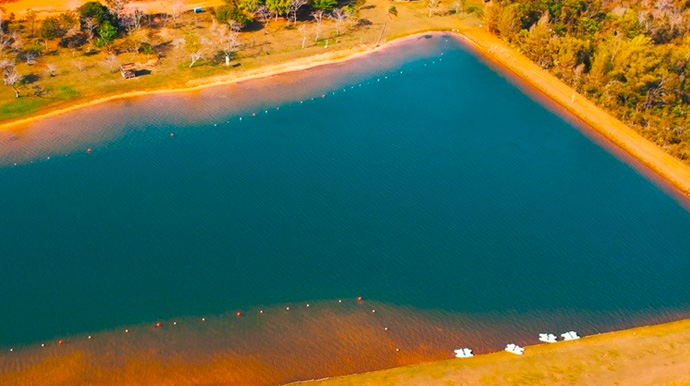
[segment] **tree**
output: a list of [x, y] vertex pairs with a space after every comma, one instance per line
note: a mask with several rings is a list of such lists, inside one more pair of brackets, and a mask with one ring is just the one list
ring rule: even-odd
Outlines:
[[517, 10], [517, 6], [518, 5], [514, 4], [503, 8], [498, 19], [497, 29], [501, 36], [507, 39], [507, 40], [512, 41], [520, 30], [521, 26], [520, 18], [519, 18]]
[[48, 41], [58, 38], [62, 38], [66, 32], [62, 27], [60, 21], [55, 17], [49, 16], [44, 19], [41, 25], [39, 33], [40, 37], [44, 40], [47, 51], [48, 47]]
[[98, 28], [99, 24], [94, 18], [88, 18], [83, 21], [83, 29], [87, 34], [87, 35], [89, 42], [93, 42], [95, 37], [95, 30]]
[[297, 19], [297, 14], [300, 8], [301, 8], [308, 3], [308, 0], [290, 0], [288, 12], [288, 20], [292, 20], [293, 23], [296, 23]]
[[2, 68], [3, 76], [3, 80], [6, 86], [11, 86], [15, 93], [15, 97], [18, 98], [20, 97], [20, 92], [16, 86], [20, 80], [21, 76], [16, 70], [16, 68], [13, 63], [5, 61], [6, 62], [0, 63], [0, 65]]
[[54, 77], [55, 76], [57, 71], [57, 67], [55, 64], [51, 63], [46, 63], [46, 71], [50, 77]]
[[202, 58], [203, 49], [200, 38], [196, 33], [192, 32], [187, 32], [185, 35], [185, 47], [187, 51], [191, 57], [191, 62], [188, 68], [192, 68], [196, 62]]
[[37, 19], [37, 13], [31, 9], [27, 9], [25, 18], [30, 24], [30, 37], [34, 37], [36, 21]]
[[177, 28], [177, 21], [179, 16], [181, 12], [184, 7], [184, 4], [180, 1], [175, 1], [171, 6], [171, 17], [173, 21], [173, 28]]
[[112, 73], [116, 72], [120, 65], [120, 63], [118, 59], [114, 54], [109, 54], [103, 61], [103, 65]]
[[305, 24], [301, 24], [299, 28], [299, 32], [300, 32], [302, 37], [302, 41], [301, 48], [304, 49], [305, 47], [307, 36], [307, 25]]
[[347, 11], [342, 8], [336, 8], [332, 11], [331, 15], [331, 18], [335, 21], [336, 31], [336, 35], [340, 37], [340, 29], [342, 25], [349, 15]]
[[113, 25], [108, 22], [104, 22], [106, 23], [102, 24], [98, 31], [99, 35], [99, 39], [95, 42], [98, 47], [102, 47], [104, 46], [108, 48], [109, 52], [111, 48], [111, 44], [117, 35], [117, 29]]
[[106, 6], [108, 9], [111, 15], [112, 15], [119, 20], [123, 15], [125, 6], [129, 1], [130, 0], [106, 0]]
[[313, 9], [318, 11], [319, 10], [324, 12], [325, 13], [329, 12], [338, 5], [338, 4], [337, 0], [312, 0], [312, 7]]
[[439, 5], [440, 4], [440, 0], [428, 0], [428, 8], [429, 12], [428, 13], [428, 17], [430, 18], [432, 17], [435, 10]]
[[466, 5], [466, 0], [455, 0], [453, 4], [453, 9], [455, 14], [462, 13], [466, 12], [465, 11]]
[[388, 7], [385, 17], [383, 26], [380, 34], [376, 42], [376, 46], [378, 46], [385, 33], [385, 30], [389, 21], [390, 20], [398, 14], [397, 9], [395, 6], [392, 5]]
[[268, 23], [269, 23], [272, 16], [272, 14], [268, 7], [264, 5], [262, 5], [257, 8], [256, 14], [256, 18], [263, 24], [264, 28], [267, 28]]
[[252, 19], [241, 9], [237, 6], [233, 4], [229, 4], [219, 7], [216, 11], [216, 19], [221, 23], [229, 23], [233, 21], [240, 24], [243, 28]]
[[498, 33], [498, 21], [501, 15], [503, 8], [500, 3], [491, 1], [485, 5], [484, 12], [484, 16], [483, 20], [485, 25], [487, 29], [491, 32]]
[[266, 0], [266, 4], [265, 4], [275, 17], [276, 21], [279, 16], [286, 16], [289, 11], [290, 4], [290, 0]]
[[74, 29], [79, 26], [79, 18], [75, 13], [70, 11], [71, 12], [65, 12], [59, 15], [59, 21], [60, 25], [65, 32], [76, 30]]
[[311, 15], [316, 23], [316, 28], [315, 41], [319, 41], [318, 40], [320, 36], [320, 32], [323, 18], [325, 16], [325, 12], [322, 10], [317, 10], [311, 13]]
[[547, 11], [539, 20], [539, 21], [531, 26], [529, 31], [523, 39], [522, 45], [525, 49], [526, 56], [528, 56], [543, 68], [549, 68], [553, 66], [553, 55], [554, 53], [552, 40], [556, 38], [549, 21], [549, 14]]
[[108, 21], [112, 26], [118, 27], [116, 18], [114, 17], [106, 7], [95, 1], [91, 1], [84, 4], [78, 8], [78, 12], [83, 23], [88, 20], [93, 20], [97, 25], [101, 25]]

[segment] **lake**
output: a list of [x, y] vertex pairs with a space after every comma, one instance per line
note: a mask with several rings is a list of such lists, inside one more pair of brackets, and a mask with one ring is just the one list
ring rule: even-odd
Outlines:
[[[405, 41], [353, 62], [188, 93], [151, 96], [113, 102], [36, 123], [21, 132], [0, 134], [0, 341], [0, 348], [179, 317], [222, 314], [267, 305], [361, 297], [424, 315], [464, 315], [481, 322], [483, 335], [508, 324], [519, 342], [549, 328], [590, 333], [689, 317], [690, 215], [681, 204], [626, 163], [593, 142], [578, 129], [521, 92], [513, 82], [487, 65], [453, 37], [437, 35]], [[485, 344], [486, 349], [501, 349], [501, 342]]]

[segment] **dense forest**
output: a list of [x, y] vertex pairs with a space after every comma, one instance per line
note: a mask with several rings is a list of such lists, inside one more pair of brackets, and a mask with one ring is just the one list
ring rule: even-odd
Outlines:
[[557, 76], [596, 103], [636, 129], [646, 137], [686, 162], [690, 162], [690, 80], [686, 79], [690, 72], [690, 0], [643, 0], [639, 1], [603, 0], [495, 0], [487, 4], [484, 14], [484, 21], [487, 27], [537, 63]]

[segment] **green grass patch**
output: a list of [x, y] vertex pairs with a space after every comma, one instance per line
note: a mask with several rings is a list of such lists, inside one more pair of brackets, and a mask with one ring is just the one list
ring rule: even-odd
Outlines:
[[36, 112], [46, 105], [50, 103], [50, 100], [30, 97], [21, 97], [10, 103], [0, 105], [0, 119], [10, 119], [25, 116]]

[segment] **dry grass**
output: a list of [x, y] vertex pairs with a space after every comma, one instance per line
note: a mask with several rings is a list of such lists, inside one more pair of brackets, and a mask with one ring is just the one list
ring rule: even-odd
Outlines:
[[[302, 37], [297, 28], [287, 28], [284, 21], [271, 22], [266, 29], [241, 33], [241, 49], [231, 68], [210, 60], [221, 48], [219, 36], [213, 26], [213, 16], [209, 13], [197, 14], [185, 13], [176, 29], [169, 24], [155, 26], [145, 40], [165, 46], [164, 57], [158, 60], [141, 53], [123, 53], [117, 56], [114, 67], [108, 63], [108, 53], [104, 50], [90, 55], [86, 50], [71, 52], [66, 49], [58, 49], [56, 40], [49, 43], [49, 48], [34, 65], [23, 63], [17, 66], [18, 72], [32, 81], [20, 87], [23, 97], [17, 100], [9, 87], [0, 87], [0, 123], [5, 123], [116, 95], [140, 91], [179, 89], [231, 80], [262, 71], [297, 60], [309, 61], [317, 55], [339, 57], [373, 48], [381, 30], [387, 8], [391, 3], [387, 0], [369, 0], [361, 10], [358, 18], [371, 20], [373, 25], [362, 27], [348, 26], [340, 36], [336, 36], [334, 21], [324, 21], [320, 39], [316, 42], [313, 22], [304, 22], [308, 28], [307, 46], [301, 50]], [[467, 15], [440, 15], [430, 18], [425, 3], [421, 2], [396, 3], [399, 14], [388, 26], [384, 41], [428, 30], [447, 30], [477, 23], [476, 19]], [[197, 33], [206, 41], [205, 60], [201, 60], [193, 68], [189, 68], [190, 58], [184, 47], [184, 34], [191, 31]], [[152, 73], [126, 82], [115, 70], [118, 63], [135, 62], [141, 68], [148, 70]], [[128, 38], [115, 41], [124, 51]], [[54, 76], [49, 75], [48, 64], [57, 68]], [[439, 14], [447, 10], [439, 8]]]

